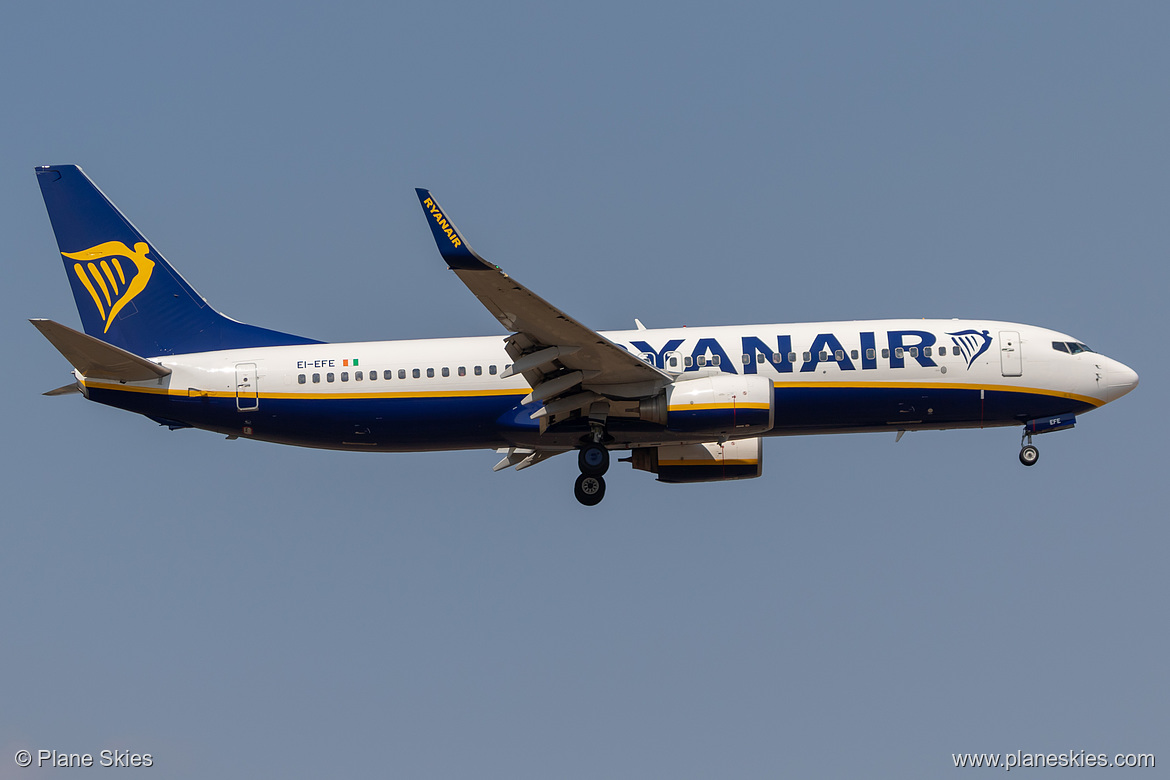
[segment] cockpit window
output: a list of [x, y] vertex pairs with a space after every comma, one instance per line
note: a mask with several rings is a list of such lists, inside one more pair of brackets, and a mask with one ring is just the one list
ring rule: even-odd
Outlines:
[[1057, 351], [1066, 352], [1074, 355], [1083, 352], [1094, 352], [1091, 348], [1084, 344], [1079, 342], [1052, 342], [1053, 349]]

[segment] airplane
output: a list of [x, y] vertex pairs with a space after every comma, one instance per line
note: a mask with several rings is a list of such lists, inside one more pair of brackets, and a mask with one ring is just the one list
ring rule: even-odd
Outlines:
[[573, 494], [582, 505], [593, 506], [603, 499], [611, 452], [629, 452], [622, 460], [668, 484], [755, 478], [763, 474], [763, 437], [808, 434], [905, 431], [1021, 426], [1020, 463], [1034, 466], [1040, 454], [1031, 437], [1074, 427], [1078, 416], [1130, 393], [1140, 381], [1135, 371], [1064, 333], [1019, 323], [979, 320], [897, 319], [679, 328], [596, 331], [549, 303], [473, 250], [428, 190], [415, 190], [444, 262], [498, 320], [508, 336], [329, 343], [242, 323], [213, 310], [75, 164], [35, 168], [84, 331], [45, 319], [29, 320], [73, 366], [74, 381], [45, 395], [79, 392], [89, 400], [140, 414], [172, 430], [196, 428], [245, 439], [336, 450], [387, 452], [493, 449], [503, 456], [493, 468], [522, 470], [560, 453], [577, 452], [579, 471]]

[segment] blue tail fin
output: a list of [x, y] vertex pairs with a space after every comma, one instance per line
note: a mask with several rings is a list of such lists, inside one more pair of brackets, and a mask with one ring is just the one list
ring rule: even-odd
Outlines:
[[143, 357], [250, 347], [321, 343], [314, 340], [240, 323], [216, 312], [164, 259], [76, 165], [37, 167], [37, 177], [86, 334]]

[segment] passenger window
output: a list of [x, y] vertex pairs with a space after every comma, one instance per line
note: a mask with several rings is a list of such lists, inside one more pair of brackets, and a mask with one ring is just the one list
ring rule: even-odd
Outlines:
[[940, 346], [939, 349], [939, 355], [942, 356], [946, 356], [947, 352], [947, 348], [944, 346]]
[[818, 355], [819, 361], [826, 361], [829, 359], [829, 355], [827, 351], [822, 350]]
[[693, 360], [692, 356], [684, 356], [684, 367], [691, 367], [693, 364]]
[[927, 357], [931, 357], [933, 353], [932, 347], [924, 347], [922, 351], [923, 351], [923, 355]]
[[706, 365], [706, 355], [700, 355], [696, 357], [697, 365], [701, 367]]
[[876, 351], [872, 348], [868, 348], [866, 351], [866, 359], [871, 360], [876, 359]]
[[717, 355], [712, 355], [710, 363], [715, 366], [719, 366], [721, 361], [721, 356]]
[[[398, 369], [398, 379], [406, 379], [406, 373], [405, 369]], [[384, 371], [383, 378], [386, 379], [390, 379], [392, 375], [392, 371], [386, 370], [388, 371]]]
[[427, 368], [426, 372], [428, 378], [433, 378], [435, 375], [434, 368]]
[[301, 384], [305, 384], [306, 382], [306, 375], [304, 374], [299, 374], [298, 377], [298, 383]]
[[912, 358], [917, 358], [919, 352], [917, 347], [912, 347], [909, 349], [909, 353]]
[[489, 365], [489, 374], [492, 375], [496, 375], [497, 371], [497, 367], [494, 365]]
[[852, 350], [851, 353], [851, 359], [856, 360], [859, 358], [859, 351], [857, 350]]
[[745, 352], [741, 357], [741, 363], [745, 365], [749, 364], [751, 361], [751, 356]]
[[677, 355], [672, 355], [668, 358], [667, 363], [668, 367], [672, 369], [677, 369], [679, 364], [679, 359]]
[[347, 372], [341, 372], [341, 381], [344, 382], [348, 382], [349, 380], [349, 373]]
[[330, 383], [334, 382], [335, 380], [335, 374], [331, 372], [330, 372], [326, 374], [326, 381]]
[[450, 376], [450, 371], [448, 367], [443, 367], [441, 371], [442, 376], [446, 378]]
[[420, 369], [416, 368], [412, 370], [412, 377], [416, 379], [420, 378], [421, 377], [421, 373]]
[[[766, 356], [762, 353], [756, 353], [756, 362], [761, 363], [765, 362]], [[778, 362], [779, 355], [774, 354], [773, 359]]]
[[787, 357], [789, 363], [795, 363], [797, 356], [796, 352], [789, 352]]
[[895, 349], [895, 357], [899, 359], [904, 358], [905, 353], [903, 348], [900, 347]]
[[803, 362], [807, 363], [811, 361], [811, 353], [809, 352], [804, 352], [803, 355]]
[[883, 359], [889, 358], [889, 349], [887, 348], [883, 348], [881, 352], [881, 355]]
[[363, 372], [361, 371], [356, 371], [354, 377], [356, 381], [362, 381], [363, 379]]
[[459, 367], [458, 368], [458, 376], [463, 377], [467, 375], [466, 367], [462, 366], [461, 366]]
[[321, 378], [319, 373], [314, 373], [312, 376], [312, 382], [315, 383], [320, 383], [321, 379]]
[[482, 374], [482, 366], [476, 365], [473, 371], [475, 376], [481, 376]]
[[834, 353], [834, 359], [837, 361], [842, 361], [844, 358], [844, 350], [836, 350]]

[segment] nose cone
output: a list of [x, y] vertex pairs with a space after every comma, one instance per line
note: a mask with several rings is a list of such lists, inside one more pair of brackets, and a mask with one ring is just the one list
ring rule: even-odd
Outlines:
[[1139, 384], [1139, 378], [1135, 371], [1120, 362], [1110, 359], [1105, 368], [1105, 398], [1106, 402], [1111, 402], [1125, 395], [1134, 389]]

